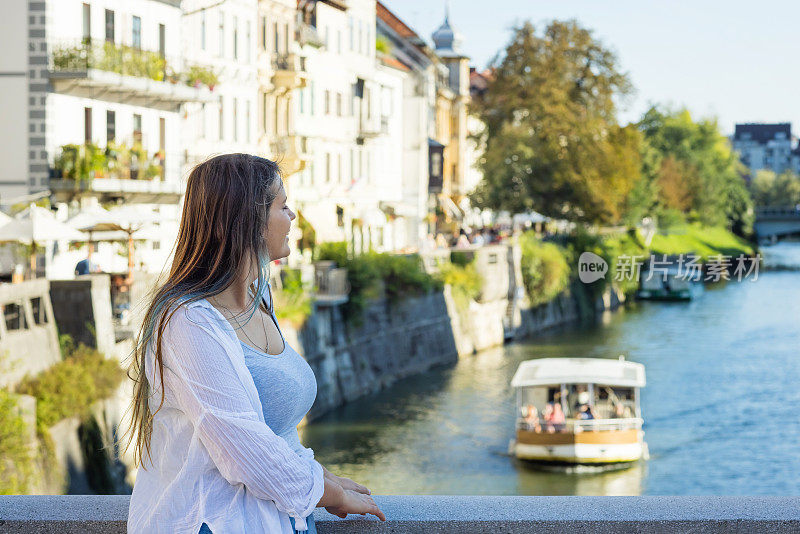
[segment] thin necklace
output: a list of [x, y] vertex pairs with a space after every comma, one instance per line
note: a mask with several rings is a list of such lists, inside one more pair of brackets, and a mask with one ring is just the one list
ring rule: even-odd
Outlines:
[[[230, 309], [225, 306], [221, 303], [219, 303], [222, 307], [226, 309], [231, 315], [231, 316], [242, 331], [246, 337], [254, 347], [258, 347], [258, 344], [253, 341], [238, 321], [235, 316]], [[261, 317], [262, 327], [264, 330], [266, 342], [267, 343], [266, 348], [264, 351], [265, 353], [269, 354], [268, 350], [269, 348], [269, 339], [263, 317], [263, 314], [260, 314]]]

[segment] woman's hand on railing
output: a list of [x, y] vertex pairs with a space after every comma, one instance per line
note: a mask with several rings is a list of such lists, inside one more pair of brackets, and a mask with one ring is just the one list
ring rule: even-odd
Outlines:
[[330, 506], [325, 507], [328, 512], [344, 519], [349, 514], [354, 514], [365, 515], [368, 513], [376, 516], [382, 521], [386, 520], [385, 516], [375, 503], [373, 499], [370, 495], [351, 490], [343, 490], [342, 502], [338, 505]]

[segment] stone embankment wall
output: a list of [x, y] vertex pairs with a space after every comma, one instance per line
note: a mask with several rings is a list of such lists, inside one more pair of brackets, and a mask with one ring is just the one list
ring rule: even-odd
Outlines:
[[[388, 386], [402, 378], [423, 372], [434, 366], [452, 363], [477, 351], [501, 345], [508, 339], [517, 339], [580, 320], [581, 312], [577, 293], [582, 288], [574, 287], [548, 304], [531, 308], [523, 289], [519, 248], [510, 246], [489, 246], [465, 250], [474, 255], [474, 260], [484, 280], [484, 286], [478, 301], [470, 301], [467, 309], [460, 309], [447, 286], [439, 293], [392, 302], [384, 300], [371, 303], [364, 314], [363, 322], [357, 329], [344, 321], [339, 306], [317, 306], [314, 312], [299, 331], [288, 324], [281, 325], [288, 342], [304, 356], [314, 370], [318, 384], [317, 400], [306, 420], [310, 421], [337, 407]], [[596, 312], [614, 309], [624, 302], [624, 295], [614, 290], [608, 290], [593, 304]], [[422, 257], [427, 266], [436, 267], [432, 256]]]

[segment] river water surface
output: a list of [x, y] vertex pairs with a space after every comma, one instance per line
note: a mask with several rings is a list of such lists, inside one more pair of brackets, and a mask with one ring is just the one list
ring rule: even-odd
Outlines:
[[[300, 429], [303, 444], [314, 449], [317, 459], [333, 472], [365, 484], [376, 494], [584, 495], [800, 495], [800, 269], [758, 273], [758, 279], [715, 285], [690, 303], [638, 303], [619, 311], [605, 314], [597, 325], [572, 327], [459, 359], [459, 363], [401, 381], [388, 389], [340, 409]], [[514, 395], [508, 384], [521, 361], [543, 357], [583, 357], [616, 358], [621, 354], [646, 366], [647, 385], [642, 392], [643, 427], [652, 458], [623, 471], [586, 474], [541, 471], [507, 456], [508, 443], [514, 433]], [[794, 263], [800, 268], [800, 244], [779, 244], [764, 251], [766, 259], [780, 256], [782, 265]]]

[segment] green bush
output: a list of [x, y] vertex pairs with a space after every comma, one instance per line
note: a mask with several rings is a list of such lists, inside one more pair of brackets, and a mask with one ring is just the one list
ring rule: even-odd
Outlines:
[[467, 302], [470, 300], [476, 300], [480, 295], [483, 288], [484, 280], [479, 272], [475, 263], [471, 262], [466, 265], [459, 265], [451, 263], [445, 264], [439, 269], [438, 278], [441, 283], [450, 286], [454, 297], [458, 301]]
[[347, 243], [343, 241], [339, 242], [325, 242], [317, 244], [317, 245], [314, 251], [314, 261], [326, 261], [324, 260], [334, 261], [338, 267], [344, 267], [348, 260], [348, 250]]
[[17, 405], [13, 395], [5, 390], [0, 390], [0, 495], [19, 494], [27, 494], [33, 474], [33, 459], [24, 438], [26, 430], [24, 421], [17, 411]]
[[568, 287], [571, 261], [568, 264], [568, 256], [565, 251], [555, 244], [541, 242], [533, 232], [526, 232], [520, 238], [521, 254], [521, 267], [524, 285], [530, 301], [534, 307], [551, 301]]
[[103, 355], [95, 349], [80, 344], [64, 359], [36, 376], [24, 379], [16, 388], [17, 392], [34, 396], [37, 400], [37, 428], [40, 434], [46, 434], [46, 429], [64, 418], [75, 416], [83, 418], [89, 415], [92, 403], [112, 395], [125, 377], [125, 373], [115, 359], [105, 359]]
[[282, 273], [282, 288], [273, 290], [273, 295], [275, 299], [275, 313], [278, 318], [287, 320], [296, 328], [302, 327], [312, 310], [312, 303], [309, 292], [304, 287], [301, 278], [301, 272], [297, 269], [285, 269]]
[[327, 260], [334, 261], [338, 267], [347, 269], [347, 276], [350, 287], [348, 302], [342, 306], [345, 318], [359, 325], [368, 301], [385, 296], [391, 301], [411, 295], [423, 294], [440, 287], [439, 283], [424, 270], [421, 258], [417, 255], [400, 255], [371, 252], [354, 256], [349, 254], [346, 242], [328, 242], [317, 244], [315, 251], [315, 260], [320, 261]]

